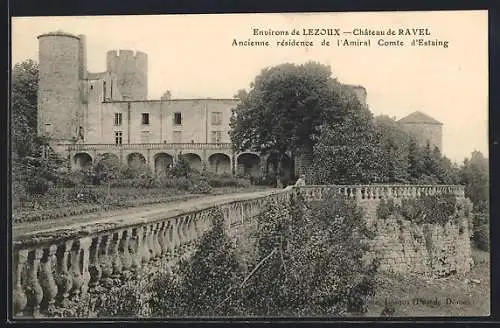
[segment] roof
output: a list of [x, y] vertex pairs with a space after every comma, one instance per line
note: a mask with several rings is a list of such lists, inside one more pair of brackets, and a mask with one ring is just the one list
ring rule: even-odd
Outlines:
[[419, 111], [415, 111], [407, 116], [402, 118], [397, 122], [402, 123], [415, 123], [434, 124], [440, 125], [444, 124], [431, 117]]
[[46, 36], [61, 36], [70, 37], [78, 39], [80, 39], [79, 37], [70, 33], [65, 32], [60, 30], [56, 31], [55, 31], [42, 34], [38, 36], [38, 38]]

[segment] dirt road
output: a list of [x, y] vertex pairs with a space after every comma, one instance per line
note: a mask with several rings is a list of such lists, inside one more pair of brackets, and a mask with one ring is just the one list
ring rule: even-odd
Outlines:
[[222, 204], [234, 201], [266, 196], [277, 192], [278, 190], [270, 190], [210, 196], [173, 201], [166, 203], [162, 203], [109, 211], [98, 213], [93, 213], [38, 222], [23, 223], [18, 225], [13, 225], [12, 230], [13, 241], [23, 239], [27, 236], [31, 236], [47, 232], [57, 232], [57, 230], [65, 230], [72, 229], [79, 230], [87, 226], [95, 225], [101, 223], [131, 223], [141, 218], [145, 218], [157, 215], [161, 215], [167, 217], [175, 216], [190, 211], [200, 210], [215, 204]]

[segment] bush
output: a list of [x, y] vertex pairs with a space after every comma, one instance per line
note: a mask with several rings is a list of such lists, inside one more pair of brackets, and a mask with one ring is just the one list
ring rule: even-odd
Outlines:
[[376, 270], [376, 262], [368, 268], [364, 266], [363, 257], [366, 253], [367, 247], [363, 240], [373, 237], [364, 225], [363, 214], [352, 200], [336, 197], [314, 204], [309, 210], [299, 193], [292, 201], [290, 206], [274, 203], [258, 218], [257, 247], [257, 258], [255, 264], [265, 261], [246, 286], [245, 304], [248, 312], [259, 315], [299, 316], [306, 315], [339, 315], [348, 311], [362, 312], [366, 310], [366, 298], [373, 294], [374, 288], [372, 281]]
[[383, 220], [387, 219], [389, 216], [394, 214], [396, 210], [396, 208], [393, 199], [390, 199], [386, 201], [385, 199], [381, 199], [377, 207], [377, 218]]
[[406, 219], [416, 223], [442, 224], [443, 225], [453, 219], [456, 224], [457, 214], [457, 200], [455, 196], [450, 194], [442, 194], [440, 195], [432, 195], [422, 196], [418, 198], [407, 199], [403, 199], [400, 207], [398, 207], [401, 214]]
[[191, 193], [196, 194], [208, 194], [212, 192], [212, 188], [205, 180], [201, 180], [193, 186], [190, 191]]
[[51, 185], [50, 181], [46, 178], [45, 177], [36, 175], [30, 179], [26, 182], [26, 190], [29, 194], [33, 195], [37, 194], [38, 195], [44, 195], [49, 189]]
[[[226, 236], [222, 213], [218, 208], [211, 213], [213, 228], [201, 238], [198, 248], [189, 260], [180, 263], [177, 278], [166, 275], [160, 276], [153, 281], [152, 296], [149, 302], [152, 314], [156, 317], [187, 316], [220, 316], [235, 315], [240, 313], [238, 299], [234, 294], [236, 286], [242, 281], [241, 268], [236, 257], [234, 243]], [[232, 297], [226, 300], [228, 296]]]

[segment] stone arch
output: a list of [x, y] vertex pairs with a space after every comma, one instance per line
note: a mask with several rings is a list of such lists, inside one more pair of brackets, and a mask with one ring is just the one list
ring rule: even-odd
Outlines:
[[76, 153], [73, 157], [73, 161], [74, 167], [76, 170], [80, 170], [87, 169], [92, 167], [93, 160], [90, 154], [89, 154], [85, 152], [79, 152], [81, 153]]
[[220, 153], [215, 153], [211, 155], [208, 157], [209, 170], [217, 174], [230, 174], [231, 172], [231, 161], [230, 157], [226, 154]]
[[257, 154], [253, 153], [240, 153], [237, 158], [237, 170], [238, 174], [245, 175], [249, 175], [254, 177], [258, 177], [260, 173], [260, 158]]
[[198, 154], [192, 153], [186, 153], [181, 155], [184, 159], [188, 162], [191, 169], [196, 170], [200, 172], [202, 171], [202, 162], [201, 158]]
[[133, 168], [138, 168], [143, 166], [146, 164], [146, 160], [144, 156], [140, 153], [134, 152], [135, 153], [130, 153], [127, 157], [127, 163], [128, 167]]
[[173, 157], [169, 154], [161, 152], [162, 153], [157, 153], [154, 157], [154, 162], [155, 174], [158, 175], [165, 175], [168, 169], [173, 163]]

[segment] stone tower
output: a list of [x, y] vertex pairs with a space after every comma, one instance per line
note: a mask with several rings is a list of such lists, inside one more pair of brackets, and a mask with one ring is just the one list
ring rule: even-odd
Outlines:
[[436, 146], [442, 151], [442, 123], [427, 115], [419, 111], [416, 111], [403, 118], [398, 121], [403, 127], [405, 131], [413, 137], [421, 147], [425, 147], [427, 143], [429, 143], [432, 151]]
[[38, 36], [39, 44], [39, 81], [37, 114], [38, 118], [38, 135], [50, 137], [52, 141], [61, 143], [72, 142], [78, 137], [82, 107], [81, 94], [81, 82], [86, 73], [85, 52], [85, 39], [62, 31], [43, 34]]
[[139, 51], [135, 53], [131, 50], [119, 50], [119, 52], [113, 50], [107, 52], [107, 72], [108, 72], [116, 76], [119, 90], [124, 100], [147, 100], [148, 96], [148, 59], [147, 54]]

